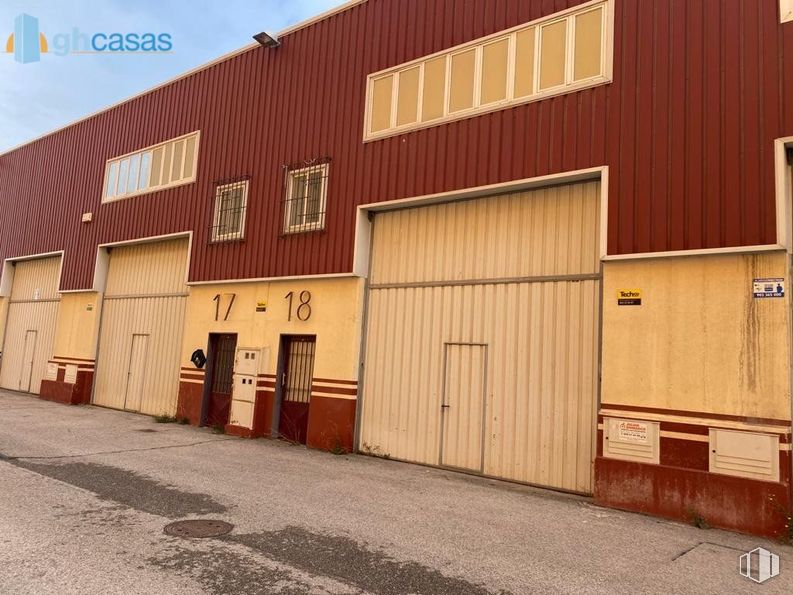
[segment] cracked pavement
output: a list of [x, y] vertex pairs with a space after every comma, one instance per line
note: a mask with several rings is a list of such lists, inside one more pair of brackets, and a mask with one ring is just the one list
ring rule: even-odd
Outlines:
[[[0, 412], [4, 421], [0, 439], [0, 593], [70, 594], [151, 593], [183, 594], [276, 593], [471, 594], [518, 593], [793, 593], [793, 548], [775, 542], [596, 507], [588, 499], [434, 469], [356, 455], [336, 456], [270, 440], [246, 440], [214, 435], [209, 430], [171, 424], [156, 424], [151, 418], [93, 407], [68, 407], [0, 390]], [[781, 575], [760, 587], [737, 575], [738, 555], [761, 544], [781, 556]], [[162, 528], [172, 520], [190, 518], [220, 519], [235, 524], [232, 533], [218, 538], [184, 539], [165, 535]]]

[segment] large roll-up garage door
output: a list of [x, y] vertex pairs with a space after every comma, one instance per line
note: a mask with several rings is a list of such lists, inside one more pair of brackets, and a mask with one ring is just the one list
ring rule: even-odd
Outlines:
[[93, 404], [152, 415], [175, 415], [178, 390], [180, 350], [183, 331], [187, 289], [185, 284], [188, 253], [187, 239], [114, 248], [110, 253], [106, 291], [104, 296], [94, 398]]
[[600, 268], [599, 263], [599, 182], [594, 181], [471, 200], [376, 214], [374, 220], [360, 443], [360, 450], [403, 460], [462, 469], [491, 476], [579, 492], [591, 492], [598, 369]]
[[7, 320], [2, 358], [0, 365], [0, 384], [3, 388], [39, 394], [41, 382], [45, 375], [48, 361], [52, 356], [59, 301], [58, 287], [61, 262], [60, 256], [17, 262], [15, 266]]

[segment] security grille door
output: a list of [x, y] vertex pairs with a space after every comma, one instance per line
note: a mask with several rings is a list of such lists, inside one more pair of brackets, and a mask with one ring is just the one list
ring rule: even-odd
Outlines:
[[136, 412], [140, 410], [142, 399], [145, 380], [149, 335], [136, 334], [132, 336], [132, 342], [130, 354], [130, 359], [127, 377], [127, 387], [124, 406], [124, 409]]
[[229, 418], [233, 385], [234, 364], [236, 352], [237, 336], [232, 334], [213, 335], [210, 339], [211, 343], [210, 366], [207, 380], [210, 384], [209, 389], [209, 401], [204, 425], [210, 426], [225, 425], [229, 422]]
[[445, 369], [444, 390], [441, 415], [442, 425], [441, 434], [440, 465], [444, 466], [481, 472], [483, 468], [484, 455], [483, 442], [486, 375], [486, 346], [471, 344], [445, 344]]
[[282, 339], [283, 367], [281, 378], [281, 401], [279, 425], [279, 435], [288, 440], [305, 444], [306, 440], [315, 349], [315, 337], [301, 336], [289, 336]]
[[28, 330], [25, 335], [23, 363], [19, 384], [19, 390], [25, 392], [30, 392], [32, 373], [34, 363], [36, 350], [37, 336], [37, 331], [33, 330]]

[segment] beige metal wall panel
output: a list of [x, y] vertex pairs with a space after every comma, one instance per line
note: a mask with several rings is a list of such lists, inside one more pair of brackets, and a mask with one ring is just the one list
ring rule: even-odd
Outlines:
[[110, 256], [106, 294], [103, 303], [93, 403], [97, 405], [139, 412], [147, 415], [175, 415], [178, 392], [181, 346], [183, 337], [187, 288], [185, 284], [188, 250], [187, 239], [127, 246], [114, 249]]
[[[53, 356], [52, 350], [54, 341], [59, 302], [54, 300], [42, 302], [12, 302], [9, 306], [3, 353], [0, 362], [0, 387], [12, 390], [19, 390], [36, 394], [40, 392], [41, 381], [45, 377], [48, 360]], [[31, 332], [35, 332], [35, 341], [31, 344]]]
[[59, 298], [58, 287], [61, 263], [61, 257], [53, 257], [17, 262], [14, 268], [14, 274], [11, 295], [11, 301], [21, 301], [55, 299]]
[[[754, 279], [790, 277], [787, 253], [781, 251], [747, 254], [718, 254], [604, 263], [602, 401], [605, 407], [612, 405], [695, 412], [699, 415], [789, 420], [791, 413], [790, 388], [790, 343], [789, 322], [791, 304], [789, 292], [784, 298], [756, 299], [753, 295]], [[641, 290], [641, 307], [623, 307], [618, 304], [619, 290]]]
[[600, 182], [594, 181], [588, 183], [560, 186], [476, 200], [456, 202], [378, 214], [373, 242], [371, 283], [375, 285], [415, 282], [430, 282], [580, 274], [597, 274], [599, 270], [599, 212]]
[[17, 262], [14, 268], [14, 275], [9, 302], [2, 358], [0, 362], [0, 387], [38, 394], [42, 380], [46, 374], [48, 360], [53, 356], [53, 347], [60, 296], [58, 292], [61, 262], [60, 256]]
[[[150, 415], [175, 414], [178, 391], [180, 350], [182, 339], [186, 298], [180, 297], [155, 298], [108, 299], [104, 303], [96, 377], [94, 404], [107, 407], [130, 410]], [[140, 366], [141, 358], [145, 358], [145, 365]]]
[[[502, 478], [584, 493], [592, 491], [598, 368], [600, 279], [596, 277], [560, 280], [556, 275], [591, 275], [598, 270], [597, 253], [599, 183], [584, 184], [377, 215], [374, 222], [372, 285], [369, 296], [360, 443], [361, 451], [419, 463], [459, 467]], [[480, 417], [473, 403], [481, 385], [485, 388]], [[428, 243], [432, 228], [438, 231], [438, 243]]]
[[[450, 342], [480, 343], [487, 346], [484, 463], [484, 474], [579, 492], [591, 493], [591, 463], [593, 459], [597, 379], [599, 281], [587, 281], [420, 288], [396, 288], [371, 291], [370, 298], [362, 416], [361, 450], [394, 458], [427, 464], [447, 464], [453, 455], [447, 454], [440, 461], [444, 345]], [[468, 461], [481, 427], [473, 418], [465, 457]]]
[[149, 243], [116, 248], [112, 249], [105, 293], [106, 297], [172, 294], [178, 294], [187, 292], [185, 283], [188, 252], [188, 239]]

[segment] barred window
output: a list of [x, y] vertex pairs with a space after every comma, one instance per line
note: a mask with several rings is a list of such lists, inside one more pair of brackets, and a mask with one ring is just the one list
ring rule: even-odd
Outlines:
[[212, 242], [239, 240], [244, 238], [248, 188], [249, 184], [248, 179], [226, 184], [218, 185], [215, 193], [213, 225], [211, 232]]
[[284, 233], [297, 233], [324, 229], [325, 219], [329, 165], [328, 160], [305, 167], [294, 168], [286, 167], [286, 187], [284, 217]]

